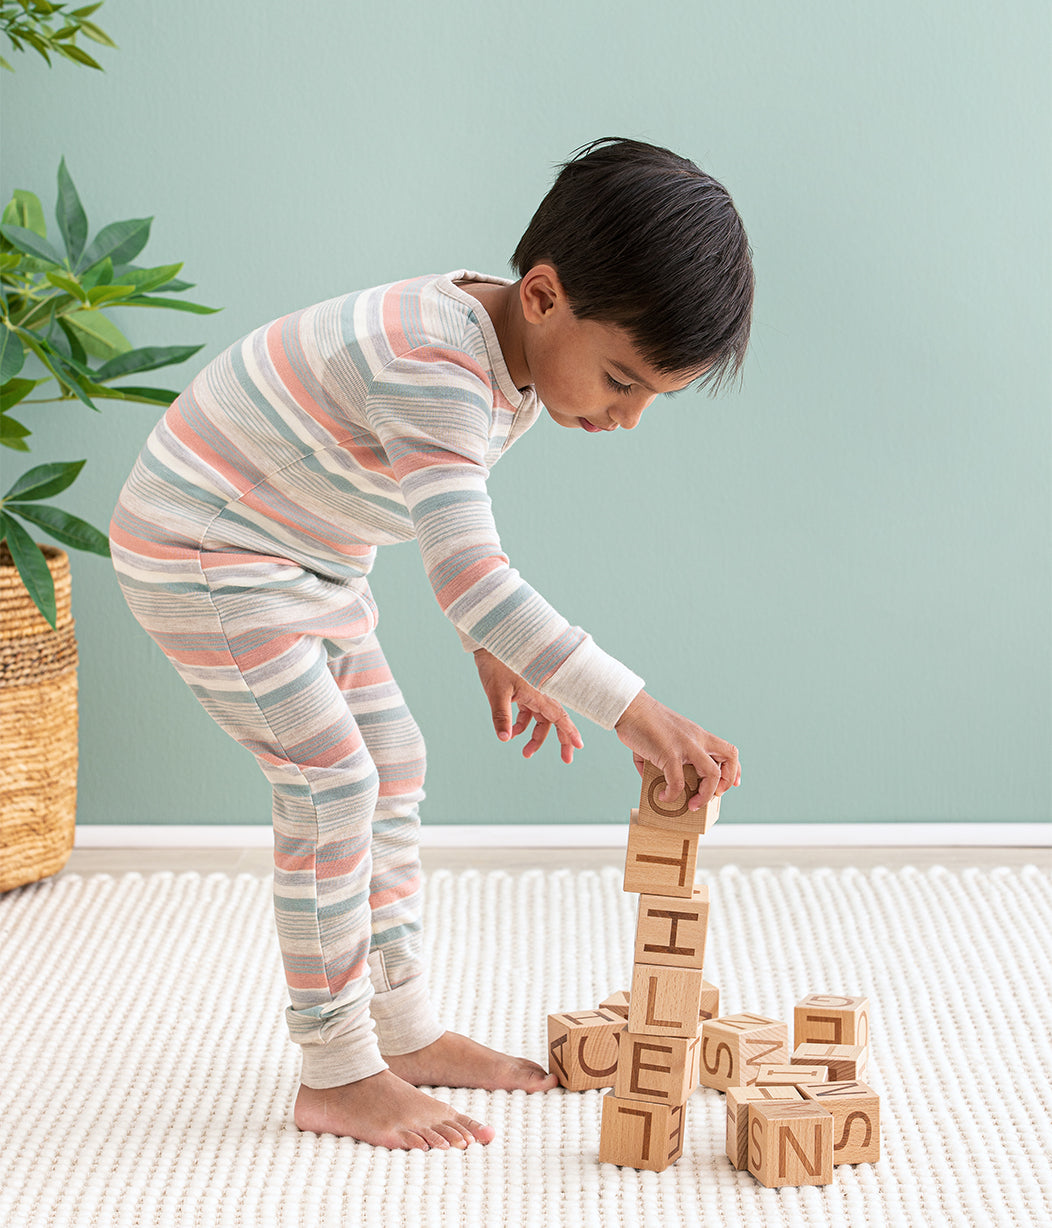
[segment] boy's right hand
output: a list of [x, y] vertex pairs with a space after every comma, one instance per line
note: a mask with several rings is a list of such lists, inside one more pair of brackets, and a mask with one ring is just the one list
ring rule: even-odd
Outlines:
[[622, 742], [632, 750], [637, 768], [642, 775], [643, 762], [650, 762], [660, 769], [666, 778], [667, 786], [660, 800], [670, 800], [685, 789], [683, 764], [691, 763], [699, 774], [699, 790], [688, 802], [690, 811], [699, 811], [713, 797], [740, 783], [741, 775], [737, 748], [665, 706], [644, 691], [640, 691], [615, 725], [615, 731]]

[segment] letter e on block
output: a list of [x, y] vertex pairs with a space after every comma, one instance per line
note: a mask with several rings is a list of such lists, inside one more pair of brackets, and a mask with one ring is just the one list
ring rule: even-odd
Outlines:
[[622, 1100], [610, 1092], [603, 1096], [599, 1156], [600, 1162], [660, 1172], [672, 1165], [682, 1155], [686, 1104], [666, 1105], [637, 1100]]
[[561, 1085], [571, 1091], [579, 1091], [614, 1086], [618, 1062], [618, 1036], [626, 1028], [625, 1020], [613, 1012], [600, 1009], [548, 1015], [548, 1030], [550, 1071], [557, 1076]]
[[820, 1105], [805, 1100], [799, 1103], [776, 1101], [753, 1101], [748, 1104], [748, 1169], [764, 1186], [773, 1187], [830, 1184], [833, 1179], [833, 1115]]

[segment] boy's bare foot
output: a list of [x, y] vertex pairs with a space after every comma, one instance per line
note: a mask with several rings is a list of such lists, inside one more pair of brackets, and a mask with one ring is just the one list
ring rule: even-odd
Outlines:
[[321, 1134], [330, 1133], [393, 1149], [434, 1149], [465, 1148], [472, 1142], [489, 1143], [495, 1135], [495, 1129], [456, 1112], [452, 1107], [417, 1090], [389, 1069], [358, 1081], [327, 1089], [313, 1089], [301, 1084], [294, 1108], [294, 1120], [300, 1130]]
[[523, 1090], [529, 1093], [548, 1091], [559, 1085], [557, 1077], [549, 1074], [538, 1064], [523, 1058], [516, 1058], [486, 1047], [462, 1035], [448, 1031], [432, 1044], [411, 1053], [383, 1056], [391, 1070], [407, 1083], [415, 1086], [473, 1088], [487, 1090]]

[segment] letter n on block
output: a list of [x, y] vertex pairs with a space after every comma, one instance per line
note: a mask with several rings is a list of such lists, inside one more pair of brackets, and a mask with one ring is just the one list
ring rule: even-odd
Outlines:
[[645, 826], [638, 821], [638, 812], [633, 810], [627, 844], [626, 864], [623, 891], [644, 893], [691, 899], [693, 892], [698, 853], [698, 834], [694, 832], [672, 832]]
[[599, 1156], [600, 1162], [660, 1172], [675, 1162], [682, 1154], [686, 1104], [666, 1105], [637, 1100], [620, 1100], [611, 1091], [603, 1096]]
[[830, 1184], [833, 1179], [833, 1117], [820, 1105], [806, 1101], [799, 1103], [763, 1100], [748, 1103], [748, 1169], [764, 1186], [773, 1187]]
[[618, 1037], [626, 1025], [625, 1020], [611, 1011], [601, 1009], [548, 1015], [548, 1028], [550, 1069], [568, 1091], [580, 1091], [603, 1087], [613, 1087], [618, 1064]]
[[760, 1100], [778, 1100], [800, 1102], [803, 1098], [799, 1090], [793, 1086], [785, 1087], [748, 1086], [727, 1088], [726, 1097], [727, 1114], [726, 1137], [726, 1153], [734, 1169], [747, 1169], [748, 1133], [748, 1102]]
[[833, 1164], [869, 1162], [877, 1162], [880, 1157], [879, 1095], [865, 1084], [854, 1080], [845, 1080], [800, 1088], [804, 1097], [822, 1105], [830, 1111], [833, 1117]]

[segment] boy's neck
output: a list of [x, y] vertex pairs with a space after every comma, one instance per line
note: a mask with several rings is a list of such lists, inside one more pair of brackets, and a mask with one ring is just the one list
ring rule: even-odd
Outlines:
[[519, 294], [519, 283], [504, 285], [488, 282], [457, 283], [460, 288], [481, 304], [493, 325], [508, 370], [517, 388], [522, 389], [532, 383], [523, 348], [522, 339], [525, 324]]

